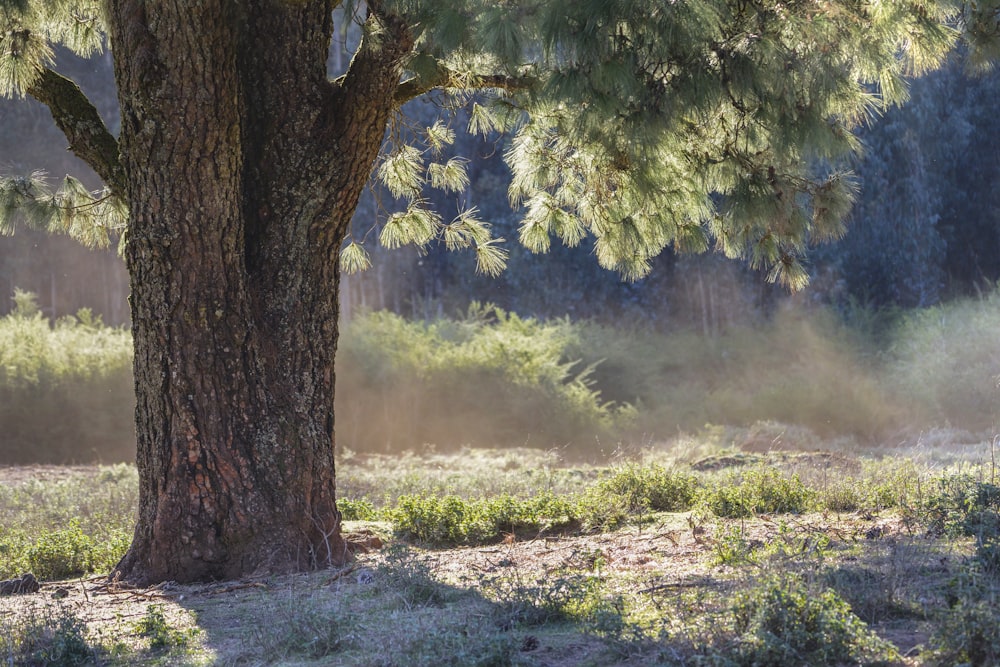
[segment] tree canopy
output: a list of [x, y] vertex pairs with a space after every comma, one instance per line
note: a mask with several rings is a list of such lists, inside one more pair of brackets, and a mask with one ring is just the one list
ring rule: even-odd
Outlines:
[[[342, 38], [355, 23], [370, 40], [391, 39], [385, 21], [403, 21], [413, 42], [395, 98], [397, 104], [433, 93], [444, 111], [460, 104], [469, 108], [468, 128], [456, 128], [447, 113], [430, 127], [389, 133], [375, 175], [401, 204], [383, 218], [377, 238], [386, 247], [442, 241], [449, 249], [475, 247], [478, 269], [491, 274], [502, 270], [507, 251], [471, 202], [448, 223], [427, 203], [426, 187], [461, 192], [469, 186], [465, 158], [439, 159], [458, 130], [509, 133], [504, 155], [513, 173], [508, 197], [524, 211], [518, 238], [531, 252], [545, 252], [555, 238], [570, 246], [592, 241], [598, 263], [631, 279], [647, 274], [651, 258], [669, 245], [686, 252], [714, 248], [769, 271], [769, 278], [799, 288], [808, 280], [800, 260], [810, 244], [840, 236], [856, 189], [843, 158], [861, 148], [853, 130], [907, 97], [907, 77], [938, 66], [961, 35], [971, 47], [970, 67], [987, 67], [997, 47], [997, 4], [913, 1], [855, 2], [694, 0], [668, 3], [657, 0], [507, 1], [388, 0], [364, 3], [334, 3]], [[78, 88], [52, 70], [54, 44], [86, 56], [104, 48], [107, 29], [99, 0], [5, 0], [0, 9], [0, 95], [36, 97], [49, 104], [75, 107], [54, 113], [75, 151], [96, 167], [108, 189], [90, 193], [72, 176], [53, 189], [42, 173], [5, 179], [0, 186], [0, 231], [11, 231], [18, 218], [44, 228], [66, 231], [90, 245], [105, 245], [127, 226], [115, 142]], [[347, 238], [340, 258], [348, 272], [365, 268], [371, 263], [362, 238]]]

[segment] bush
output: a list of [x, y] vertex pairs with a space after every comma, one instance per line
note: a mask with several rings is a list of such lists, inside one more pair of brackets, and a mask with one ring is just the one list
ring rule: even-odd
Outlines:
[[745, 472], [740, 475], [731, 475], [727, 481], [713, 488], [707, 488], [701, 493], [700, 501], [706, 508], [718, 517], [729, 518], [741, 518], [759, 514], [782, 513], [800, 513], [808, 510], [814, 493], [802, 483], [798, 476], [787, 477], [774, 470], [763, 468], [757, 468]]
[[658, 511], [678, 512], [690, 509], [697, 494], [699, 480], [693, 475], [673, 470], [654, 464], [645, 466], [628, 465], [617, 470], [612, 475], [601, 480], [584, 495], [580, 502], [580, 516], [585, 525], [598, 528], [613, 528], [628, 520], [631, 516]]
[[125, 461], [134, 459], [134, 395], [131, 358], [132, 350], [131, 338], [127, 330], [108, 327], [84, 309], [77, 316], [60, 319], [53, 327], [39, 313], [32, 295], [17, 291], [15, 298], [17, 306], [11, 314], [0, 319], [0, 423], [4, 424], [4, 446], [0, 452], [0, 464], [15, 464], [35, 462], [62, 463], [100, 460]]
[[505, 495], [484, 499], [468, 500], [452, 495], [442, 497], [405, 495], [399, 498], [395, 507], [385, 511], [397, 533], [406, 538], [437, 546], [488, 543], [500, 540], [505, 534], [524, 535], [568, 528], [576, 523], [576, 509], [569, 501], [550, 494], [543, 494], [527, 499], [520, 499]]
[[925, 508], [932, 530], [954, 535], [959, 534], [974, 537], [976, 545], [976, 557], [983, 569], [991, 573], [1000, 573], [1000, 485], [978, 481], [969, 475], [952, 475], [940, 478], [938, 490], [928, 500]]
[[982, 600], [961, 603], [949, 612], [933, 637], [931, 643], [935, 648], [933, 653], [938, 665], [968, 665], [972, 667], [985, 667], [1000, 664], [1000, 633], [996, 632], [1000, 624], [1000, 616], [994, 601]]
[[71, 612], [62, 608], [53, 615], [31, 616], [10, 625], [0, 621], [0, 654], [12, 664], [34, 667], [54, 665], [70, 667], [96, 662], [96, 651], [86, 639], [86, 624]]
[[783, 667], [787, 665], [825, 665], [870, 664], [898, 659], [897, 653], [892, 645], [878, 638], [850, 609], [849, 605], [832, 590], [813, 591], [796, 575], [785, 575], [784, 581], [776, 578], [764, 580], [748, 591], [738, 593], [732, 611], [741, 645], [736, 654], [738, 664], [750, 667]]
[[96, 571], [109, 571], [120, 559], [127, 549], [131, 537], [123, 533], [114, 534], [109, 539], [99, 541], [82, 530], [78, 521], [74, 519], [66, 528], [43, 533], [36, 538], [26, 551], [26, 562], [29, 569], [41, 580], [54, 580], [83, 575]]
[[591, 368], [582, 366], [566, 353], [578, 330], [566, 320], [544, 323], [530, 318], [524, 319], [494, 307], [473, 305], [464, 320], [441, 319], [433, 323], [411, 322], [385, 311], [358, 316], [344, 328], [338, 352], [338, 382], [349, 389], [338, 391], [339, 440], [355, 451], [382, 451], [417, 447], [430, 442], [444, 448], [472, 444], [495, 446], [531, 445], [545, 447], [573, 442], [582, 447], [612, 433], [627, 421], [633, 411], [606, 404], [593, 386]]

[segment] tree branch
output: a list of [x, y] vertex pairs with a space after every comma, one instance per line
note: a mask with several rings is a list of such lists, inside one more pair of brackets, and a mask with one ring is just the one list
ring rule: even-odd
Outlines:
[[394, 103], [399, 106], [432, 90], [444, 88], [457, 88], [466, 90], [487, 89], [502, 89], [509, 92], [528, 89], [537, 84], [537, 78], [529, 76], [516, 76], [501, 74], [463, 74], [450, 69], [438, 62], [435, 72], [429, 76], [414, 76], [400, 83], [394, 95]]
[[69, 140], [71, 150], [94, 170], [115, 194], [124, 194], [126, 187], [126, 179], [119, 157], [118, 142], [108, 129], [94, 106], [74, 82], [50, 69], [45, 68], [38, 79], [26, 90], [30, 95], [48, 107], [57, 125]]

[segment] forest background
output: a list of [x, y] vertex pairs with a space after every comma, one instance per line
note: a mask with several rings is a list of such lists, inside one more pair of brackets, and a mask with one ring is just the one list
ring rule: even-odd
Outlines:
[[[339, 445], [361, 451], [473, 444], [570, 447], [589, 453], [660, 440], [709, 425], [754, 427], [773, 440], [794, 424], [799, 438], [842, 438], [880, 444], [919, 440], [936, 428], [959, 429], [971, 442], [994, 430], [1000, 352], [989, 338], [1000, 315], [993, 292], [1000, 273], [1000, 127], [1000, 74], [967, 77], [957, 59], [911, 84], [911, 100], [861, 130], [866, 149], [854, 166], [860, 190], [844, 239], [812, 250], [809, 287], [798, 295], [767, 283], [764, 274], [713, 253], [685, 257], [664, 251], [647, 278], [631, 283], [597, 266], [588, 247], [554, 246], [547, 255], [534, 255], [512, 240], [508, 268], [498, 279], [473, 273], [473, 258], [438, 247], [386, 251], [369, 241], [373, 268], [344, 278], [342, 288], [344, 330], [338, 366]], [[0, 462], [129, 460], [134, 446], [128, 334], [128, 276], [115, 250], [89, 250], [69, 238], [20, 228], [13, 236], [0, 236], [0, 296], [0, 359], [0, 431], [6, 435]], [[35, 101], [0, 101], [0, 172], [25, 175], [40, 168], [56, 179], [70, 172], [95, 189], [100, 180], [68, 151], [46, 108]], [[453, 154], [475, 157], [468, 167], [471, 185], [460, 203], [453, 195], [429, 193], [442, 214], [474, 204], [500, 237], [516, 239], [519, 214], [508, 204], [504, 136], [477, 137], [459, 131]], [[115, 132], [117, 107], [109, 53], [86, 61], [62, 52], [56, 66], [79, 83]], [[365, 238], [393, 201], [374, 183], [363, 197], [354, 221], [354, 238]], [[438, 112], [432, 100], [407, 104], [395, 130], [404, 134], [431, 125]], [[352, 46], [350, 34], [330, 52], [330, 71], [342, 71]]]

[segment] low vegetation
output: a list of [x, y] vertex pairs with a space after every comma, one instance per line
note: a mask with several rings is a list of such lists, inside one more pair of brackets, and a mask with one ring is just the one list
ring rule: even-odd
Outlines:
[[346, 527], [359, 550], [351, 566], [310, 575], [136, 591], [117, 588], [100, 576], [123, 551], [135, 501], [136, 478], [133, 467], [39, 468], [0, 485], [0, 579], [31, 569], [44, 581], [41, 594], [0, 599], [0, 654], [15, 664], [191, 664], [498, 665], [556, 664], [761, 666], [766, 665], [991, 665], [998, 660], [1000, 495], [991, 462], [991, 442], [956, 455], [871, 458], [788, 450], [754, 453], [737, 448], [749, 435], [732, 432], [726, 445], [713, 430], [601, 465], [572, 464], [552, 451], [521, 449], [403, 456], [346, 454], [340, 468]]
[[[465, 447], [557, 447], [568, 457], [586, 461], [608, 456], [620, 447], [640, 446], [676, 437], [679, 432], [704, 432], [706, 423], [744, 434], [747, 454], [783, 446], [805, 449], [821, 446], [854, 451], [883, 443], [932, 444], [940, 430], [972, 444], [989, 436], [1000, 417], [997, 411], [997, 345], [991, 333], [1000, 327], [1000, 295], [991, 295], [912, 312], [884, 313], [855, 308], [838, 316], [818, 308], [780, 307], [766, 322], [746, 317], [711, 335], [677, 329], [629, 328], [565, 319], [541, 321], [476, 303], [459, 317], [413, 322], [387, 312], [363, 312], [344, 325], [338, 354], [337, 433], [340, 447], [367, 454], [433, 450], [450, 453]], [[0, 422], [5, 426], [1, 463], [131, 461], [134, 439], [129, 332], [106, 326], [86, 311], [51, 324], [40, 315], [30, 294], [18, 293], [15, 313], [0, 319]]]

